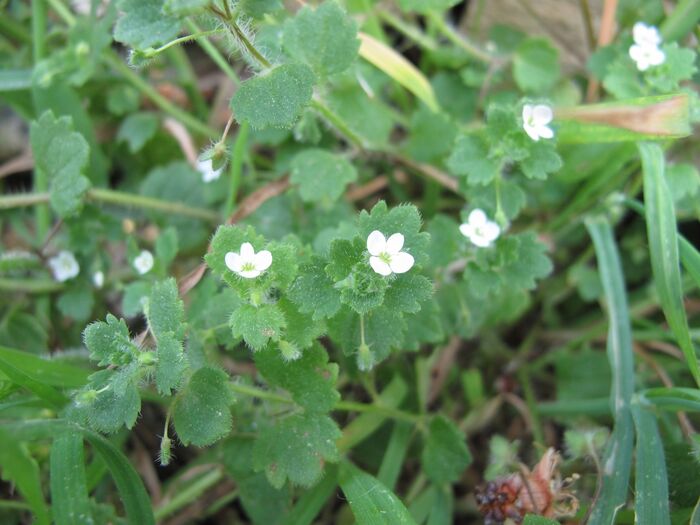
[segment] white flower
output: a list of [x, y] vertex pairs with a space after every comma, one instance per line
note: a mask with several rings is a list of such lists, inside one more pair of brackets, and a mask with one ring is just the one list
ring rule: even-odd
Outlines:
[[643, 46], [638, 44], [634, 44], [629, 49], [629, 54], [633, 61], [634, 60], [639, 71], [646, 71], [649, 67], [663, 64], [665, 60], [665, 54], [661, 49], [656, 46]]
[[103, 272], [98, 270], [94, 273], [92, 277], [93, 283], [96, 288], [100, 289], [103, 287], [105, 278]]
[[371, 256], [369, 260], [372, 269], [377, 273], [383, 276], [388, 276], [394, 273], [400, 274], [409, 271], [414, 264], [414, 260], [413, 256], [406, 252], [401, 252], [404, 242], [404, 236], [400, 233], [394, 233], [387, 239], [380, 231], [376, 230], [369, 234], [367, 241], [367, 248]]
[[648, 25], [643, 22], [637, 22], [633, 27], [633, 38], [636, 45], [644, 47], [658, 47], [662, 41], [661, 35], [656, 27]]
[[197, 160], [197, 170], [201, 173], [203, 182], [208, 183], [213, 181], [219, 179], [223, 170], [223, 167], [216, 170], [213, 169], [213, 164], [212, 159], [208, 159], [204, 160]]
[[524, 131], [534, 140], [538, 142], [540, 138], [551, 139], [554, 135], [554, 131], [547, 125], [553, 120], [553, 112], [551, 107], [546, 105], [535, 105], [525, 104], [522, 111], [523, 127]]
[[154, 263], [154, 258], [150, 251], [144, 250], [133, 260], [133, 265], [137, 272], [141, 275], [148, 273], [153, 267]]
[[467, 223], [462, 224], [459, 228], [461, 233], [468, 238], [475, 245], [482, 248], [489, 247], [499, 236], [501, 231], [499, 225], [495, 222], [489, 220], [484, 212], [480, 209], [475, 209], [469, 214]]
[[57, 256], [51, 258], [48, 262], [55, 279], [60, 282], [64, 282], [75, 277], [79, 274], [80, 268], [78, 263], [73, 253], [65, 250], [60, 252]]
[[262, 250], [256, 253], [253, 247], [248, 241], [241, 245], [239, 253], [233, 252], [228, 252], [225, 256], [225, 265], [232, 271], [245, 278], [256, 278], [271, 266], [272, 262], [272, 254], [267, 250]]

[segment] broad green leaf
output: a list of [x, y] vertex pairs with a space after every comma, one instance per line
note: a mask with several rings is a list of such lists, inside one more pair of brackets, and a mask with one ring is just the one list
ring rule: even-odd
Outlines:
[[355, 22], [344, 13], [342, 8], [333, 0], [327, 0], [315, 8], [307, 6], [298, 11], [296, 15], [285, 23], [282, 39], [283, 46], [294, 59], [310, 66], [317, 75], [322, 76], [344, 72], [355, 60], [360, 43], [357, 37], [357, 30]]
[[411, 116], [410, 131], [405, 147], [412, 158], [424, 162], [431, 162], [442, 157], [451, 151], [457, 132], [457, 128], [450, 118], [444, 113], [436, 113], [422, 106]]
[[199, 12], [206, 8], [209, 3], [209, 0], [165, 0], [163, 3], [162, 11], [167, 14], [181, 15], [185, 15]]
[[642, 159], [648, 240], [655, 285], [663, 312], [676, 339], [684, 354], [688, 366], [696, 382], [700, 385], [700, 369], [696, 352], [690, 334], [683, 301], [680, 270], [677, 229], [673, 201], [664, 176], [664, 159], [662, 149], [657, 144], [643, 143], [638, 146]]
[[700, 173], [696, 167], [690, 164], [673, 164], [666, 167], [666, 180], [675, 204], [677, 204], [684, 199], [695, 197], [700, 189]]
[[282, 522], [283, 525], [311, 525], [330, 497], [335, 493], [337, 485], [337, 468], [331, 465], [326, 467], [326, 472], [322, 479], [312, 488], [302, 494], [296, 502], [293, 508], [286, 516]]
[[416, 313], [421, 310], [421, 304], [432, 296], [433, 286], [430, 280], [423, 276], [413, 273], [406, 273], [408, 274], [399, 275], [393, 280], [385, 292], [383, 306], [397, 312]]
[[550, 142], [540, 141], [533, 144], [529, 152], [530, 154], [528, 158], [520, 162], [520, 167], [524, 175], [530, 179], [543, 180], [547, 179], [548, 174], [557, 172], [562, 167], [563, 163], [561, 158], [557, 153], [553, 145]]
[[255, 19], [260, 19], [267, 13], [273, 12], [282, 8], [282, 4], [281, 0], [239, 0], [237, 5], [243, 13]]
[[176, 338], [172, 332], [166, 332], [165, 334], [161, 334], [158, 339], [155, 379], [158, 391], [164, 395], [171, 395], [171, 389], [178, 388], [183, 378], [183, 375], [188, 366], [183, 350], [182, 342]]
[[50, 484], [53, 520], [58, 525], [71, 525], [80, 524], [91, 525], [95, 523], [91, 511], [86, 479], [84, 456], [83, 438], [82, 434], [76, 431], [67, 431], [60, 434], [54, 438], [51, 448], [50, 461]]
[[160, 234], [156, 240], [155, 249], [155, 255], [158, 263], [162, 268], [167, 268], [174, 259], [178, 251], [178, 238], [177, 229], [169, 227], [159, 233]]
[[294, 414], [278, 421], [272, 426], [262, 429], [254, 447], [253, 456], [256, 469], [264, 470], [271, 484], [275, 487], [282, 487], [288, 479], [291, 483], [309, 487], [321, 477], [325, 461], [334, 462], [340, 460], [335, 441], [341, 434], [335, 422], [327, 416], [318, 414]]
[[421, 461], [424, 471], [430, 480], [437, 484], [457, 481], [466, 467], [472, 462], [472, 457], [465, 443], [465, 437], [451, 421], [443, 416], [437, 416], [432, 419], [429, 426], [428, 433], [421, 457]]
[[457, 175], [467, 176], [466, 184], [475, 185], [479, 184], [484, 185], [488, 184], [499, 175], [501, 166], [498, 161], [489, 157], [489, 149], [485, 142], [481, 137], [474, 135], [462, 135], [458, 137], [453, 149], [447, 161], [447, 165], [451, 172]]
[[90, 187], [90, 181], [82, 174], [89, 161], [89, 147], [87, 142], [80, 133], [73, 131], [73, 125], [70, 117], [55, 118], [52, 112], [48, 111], [43, 113], [39, 119], [31, 124], [30, 137], [35, 164], [35, 170], [40, 171], [50, 184], [50, 199], [51, 205], [58, 215], [63, 218], [70, 217], [78, 213], [82, 206], [84, 194]]
[[84, 342], [90, 353], [90, 358], [98, 362], [100, 366], [111, 365], [121, 365], [130, 362], [139, 351], [132, 342], [124, 319], [119, 320], [109, 313], [106, 318], [106, 322], [98, 321], [88, 325], [83, 334]]
[[174, 278], [170, 278], [166, 280], [154, 283], [152, 287], [148, 303], [147, 312], [148, 323], [151, 330], [157, 340], [165, 334], [170, 333], [177, 339], [181, 340], [184, 336], [184, 306], [182, 301], [179, 296], [177, 284]]
[[299, 191], [302, 198], [305, 202], [318, 201], [335, 201], [343, 194], [347, 185], [357, 180], [357, 172], [355, 168], [348, 160], [341, 156], [321, 149], [310, 149], [301, 152], [294, 157], [291, 163], [291, 183], [299, 185]]
[[283, 341], [292, 345], [287, 350], [302, 351], [312, 345], [315, 340], [325, 332], [325, 326], [322, 322], [314, 321], [310, 315], [302, 313], [298, 310], [297, 306], [288, 299], [284, 298], [277, 302], [278, 307], [282, 310], [286, 324]]
[[548, 40], [540, 38], [530, 38], [525, 40], [516, 48], [513, 60], [513, 76], [518, 86], [522, 91], [539, 95], [546, 93], [553, 87], [559, 77], [560, 70], [557, 50]]
[[177, 17], [163, 13], [165, 0], [119, 0], [118, 9], [121, 13], [114, 29], [114, 36], [115, 40], [139, 50], [144, 50], [161, 46], [176, 38], [180, 30], [180, 23]]
[[691, 79], [697, 71], [695, 64], [697, 56], [696, 52], [691, 49], [679, 47], [677, 42], [663, 44], [661, 47], [665, 55], [665, 59], [664, 63], [656, 67], [651, 68], [646, 72], [645, 77], [646, 82], [655, 88], [658, 92], [665, 93], [671, 92], [679, 89], [679, 84], [683, 81]]
[[78, 321], [85, 321], [89, 319], [94, 305], [94, 290], [92, 284], [86, 280], [76, 280], [71, 283], [70, 288], [60, 295], [57, 301], [57, 306], [60, 312], [64, 315]]
[[348, 462], [343, 462], [340, 467], [339, 482], [354, 515], [358, 525], [415, 525], [415, 522], [406, 508], [399, 498], [376, 479]]
[[221, 370], [205, 367], [195, 372], [177, 399], [173, 413], [173, 421], [175, 429], [180, 440], [185, 445], [191, 444], [201, 447], [211, 445], [229, 433], [232, 427], [232, 419], [229, 407], [231, 400], [231, 394], [227, 386], [228, 378], [227, 374]]
[[421, 71], [396, 51], [387, 45], [364, 33], [359, 33], [361, 44], [359, 51], [360, 56], [381, 70], [414, 94], [430, 109], [435, 112], [439, 112], [439, 105], [432, 87]]
[[614, 522], [615, 516], [627, 499], [634, 441], [634, 428], [630, 406], [634, 383], [634, 374], [631, 329], [622, 269], [611, 226], [605, 219], [588, 219], [586, 226], [594, 242], [600, 275], [608, 308], [609, 324], [607, 351], [612, 373], [612, 382], [610, 403], [615, 417], [615, 425], [601, 462], [607, 467], [603, 473], [600, 497], [592, 508], [589, 525], [608, 525]]
[[253, 351], [258, 351], [263, 349], [267, 345], [270, 340], [279, 341], [287, 322], [282, 312], [276, 305], [270, 304], [264, 304], [257, 307], [250, 304], [245, 304], [234, 311], [230, 319], [230, 325], [234, 337], [239, 337], [243, 338]]
[[328, 362], [327, 352], [320, 344], [316, 343], [310, 348], [303, 351], [299, 359], [292, 361], [286, 361], [277, 349], [269, 347], [255, 354], [255, 362], [259, 371], [267, 381], [290, 392], [295, 402], [304, 408], [306, 412], [329, 412], [335, 405], [339, 399], [339, 395], [335, 388], [338, 372], [338, 365]]
[[117, 141], [126, 142], [131, 153], [138, 153], [143, 147], [155, 134], [157, 130], [159, 122], [156, 114], [149, 112], [137, 112], [130, 115], [122, 122], [117, 133]]
[[89, 400], [79, 405], [79, 414], [87, 423], [90, 428], [105, 433], [115, 433], [123, 427], [132, 428], [135, 423], [141, 408], [141, 399], [137, 388], [138, 374], [138, 368], [135, 362], [132, 366], [124, 367], [116, 372], [109, 370], [103, 370], [92, 375], [90, 386], [94, 392]]
[[669, 494], [664, 448], [654, 414], [637, 404], [632, 404], [632, 412], [636, 429], [635, 504], [635, 523], [652, 523], [656, 525], [670, 525]]
[[341, 305], [339, 292], [333, 285], [325, 271], [325, 263], [319, 258], [314, 258], [311, 263], [300, 268], [299, 275], [290, 289], [288, 296], [297, 306], [302, 313], [312, 314], [313, 319], [318, 320], [334, 316], [339, 310]]
[[8, 429], [0, 428], [0, 464], [3, 479], [13, 484], [28, 503], [34, 515], [37, 524], [46, 525], [50, 524], [50, 513], [43, 495], [39, 467], [28, 451], [26, 445], [16, 438]]
[[231, 106], [236, 119], [241, 123], [248, 123], [253, 129], [276, 128], [290, 129], [297, 120], [303, 108], [308, 105], [312, 98], [314, 79], [313, 73], [308, 66], [296, 63], [289, 63], [277, 66], [261, 74], [242, 83], [231, 100]]

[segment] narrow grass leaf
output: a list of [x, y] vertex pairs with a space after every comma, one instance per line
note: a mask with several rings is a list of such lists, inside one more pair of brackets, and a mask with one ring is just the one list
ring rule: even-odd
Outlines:
[[56, 525], [76, 525], [80, 524], [89, 525], [95, 523], [90, 511], [90, 505], [87, 487], [84, 459], [83, 436], [78, 430], [59, 434], [54, 440], [51, 448], [50, 461], [50, 484], [53, 519]]
[[682, 265], [695, 282], [699, 289], [700, 287], [700, 254], [695, 247], [682, 236], [678, 235], [679, 245], [679, 254]]
[[50, 406], [54, 408], [60, 408], [68, 402], [68, 398], [51, 386], [33, 378], [28, 374], [4, 360], [0, 356], [0, 372], [5, 375], [10, 382], [28, 390], [44, 401]]
[[285, 517], [281, 525], [310, 525], [316, 518], [318, 514], [331, 496], [335, 493], [337, 485], [337, 466], [333, 465], [329, 465], [325, 470], [325, 475], [316, 485], [304, 493], [298, 500], [292, 509]]
[[661, 387], [646, 390], [642, 393], [646, 401], [662, 409], [672, 411], [691, 411], [700, 412], [700, 390], [697, 389], [678, 387], [669, 388]]
[[647, 230], [652, 267], [655, 283], [661, 306], [671, 329], [684, 354], [688, 366], [697, 384], [700, 385], [700, 369], [697, 356], [690, 336], [688, 324], [684, 308], [679, 259], [677, 228], [673, 201], [664, 176], [664, 159], [662, 149], [658, 144], [642, 143], [639, 147], [642, 160]]
[[619, 255], [614, 241], [612, 229], [607, 220], [600, 218], [586, 220], [586, 226], [593, 240], [597, 258], [599, 271], [607, 305], [609, 320], [607, 351], [612, 373], [611, 403], [615, 421], [614, 429], [606, 447], [603, 460], [604, 470], [598, 499], [594, 502], [589, 525], [609, 525], [614, 522], [617, 511], [626, 503], [632, 459], [634, 432], [630, 406], [634, 383], [634, 376], [631, 329], [623, 275]]
[[358, 36], [361, 42], [359, 52], [360, 56], [381, 70], [410, 91], [423, 102], [434, 112], [439, 112], [439, 106], [436, 96], [430, 83], [424, 75], [404, 57], [387, 45], [364, 33], [359, 32]]
[[393, 491], [399, 476], [410, 443], [413, 432], [413, 426], [406, 422], [397, 421], [394, 425], [377, 477], [381, 483]]
[[349, 503], [356, 520], [357, 525], [408, 525], [416, 523], [407, 509], [397, 496], [383, 485], [374, 477], [364, 472], [350, 463], [346, 462], [341, 464], [339, 478], [340, 485]]
[[22, 351], [0, 346], [0, 359], [28, 375], [34, 379], [48, 385], [63, 388], [80, 388], [86, 384], [88, 375], [92, 372], [85, 369], [70, 365], [54, 360], [44, 359]]
[[632, 407], [632, 412], [637, 434], [636, 455], [635, 498], [635, 523], [661, 525], [670, 525], [670, 518], [668, 484], [663, 445], [659, 432], [655, 417], [652, 413], [635, 403]]

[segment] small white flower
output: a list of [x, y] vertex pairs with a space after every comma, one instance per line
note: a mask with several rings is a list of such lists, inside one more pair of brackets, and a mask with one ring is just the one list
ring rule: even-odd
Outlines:
[[656, 27], [648, 25], [643, 22], [637, 22], [633, 27], [633, 37], [635, 44], [644, 47], [658, 47], [662, 41], [661, 35]]
[[459, 228], [461, 233], [465, 236], [475, 245], [482, 248], [489, 247], [499, 236], [501, 231], [499, 225], [495, 222], [489, 220], [484, 212], [480, 209], [475, 209], [469, 214], [467, 223], [461, 224]]
[[216, 170], [213, 169], [213, 163], [212, 159], [208, 159], [204, 160], [197, 160], [197, 170], [201, 173], [203, 182], [208, 183], [213, 181], [219, 179], [223, 170], [223, 167]]
[[367, 241], [367, 248], [370, 254], [369, 262], [373, 270], [377, 273], [383, 276], [388, 276], [394, 273], [400, 274], [409, 271], [414, 264], [414, 260], [413, 256], [406, 252], [401, 252], [404, 242], [404, 236], [400, 233], [394, 233], [387, 239], [380, 231], [376, 230], [369, 234]]
[[103, 287], [105, 278], [103, 272], [99, 270], [94, 273], [92, 277], [93, 283], [96, 288], [100, 289]]
[[528, 135], [535, 141], [539, 141], [540, 138], [551, 139], [554, 135], [554, 131], [547, 125], [553, 120], [553, 112], [551, 107], [546, 105], [536, 105], [524, 104], [522, 112], [523, 128]]
[[233, 252], [228, 252], [225, 256], [225, 265], [232, 271], [245, 278], [256, 278], [271, 266], [272, 262], [272, 254], [267, 250], [262, 250], [256, 253], [253, 247], [248, 241], [241, 245], [239, 253]]
[[60, 252], [57, 256], [51, 258], [48, 262], [55, 279], [60, 282], [64, 282], [75, 277], [79, 274], [80, 268], [78, 263], [73, 253], [65, 250]]
[[147, 250], [143, 250], [133, 261], [133, 265], [137, 272], [141, 275], [148, 273], [154, 266], [154, 258], [151, 252]]
[[661, 49], [656, 46], [633, 44], [629, 49], [629, 55], [636, 64], [638, 71], [646, 71], [649, 67], [663, 64], [665, 60], [665, 54]]

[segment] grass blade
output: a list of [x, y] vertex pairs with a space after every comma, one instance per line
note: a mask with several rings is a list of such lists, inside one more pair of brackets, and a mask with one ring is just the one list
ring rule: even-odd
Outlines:
[[413, 426], [406, 422], [396, 421], [388, 444], [377, 476], [378, 480], [388, 488], [393, 491], [401, 471], [408, 447], [410, 443], [413, 431]]
[[51, 407], [57, 409], [62, 407], [68, 402], [68, 398], [51, 386], [33, 378], [28, 374], [9, 363], [0, 356], [0, 372], [12, 383], [28, 390], [45, 402]]
[[679, 245], [679, 253], [682, 265], [695, 282], [700, 289], [700, 252], [697, 251], [694, 246], [687, 241], [682, 235], [678, 235]]
[[89, 525], [94, 523], [90, 510], [90, 505], [86, 481], [84, 458], [83, 437], [79, 432], [65, 432], [57, 436], [54, 440], [51, 448], [50, 463], [50, 483], [53, 518], [56, 525], [75, 525], [82, 524]]
[[636, 514], [635, 523], [661, 525], [670, 525], [670, 518], [668, 484], [663, 445], [658, 429], [655, 416], [636, 403], [631, 407], [637, 435], [635, 489], [635, 510]]
[[427, 105], [429, 109], [436, 112], [440, 109], [437, 99], [432, 87], [422, 72], [392, 48], [368, 35], [360, 32], [358, 36], [361, 42], [359, 53], [362, 57], [402, 85]]
[[344, 462], [340, 467], [339, 479], [340, 485], [349, 503], [356, 520], [357, 525], [415, 525], [415, 522], [407, 509], [395, 494], [380, 483], [377, 479], [361, 470], [348, 462]]
[[90, 375], [91, 371], [54, 360], [45, 359], [22, 351], [0, 346], [0, 358], [11, 365], [27, 374], [34, 379], [48, 385], [63, 388], [80, 388], [86, 384], [88, 375]]
[[301, 496], [292, 509], [285, 517], [282, 525], [310, 525], [314, 520], [330, 497], [335, 493], [337, 485], [337, 469], [335, 465], [330, 465], [326, 470], [324, 477], [312, 488]]
[[697, 384], [700, 385], [700, 367], [690, 335], [684, 308], [680, 269], [677, 230], [673, 201], [664, 176], [664, 157], [660, 146], [652, 143], [644, 143], [639, 145], [643, 168], [644, 194], [648, 239], [654, 280], [662, 309], [673, 333], [684, 354], [688, 366]]
[[626, 503], [631, 466], [634, 436], [634, 430], [630, 406], [634, 385], [634, 376], [631, 329], [626, 293], [624, 287], [625, 282], [611, 227], [607, 220], [598, 218], [586, 220], [586, 226], [593, 240], [594, 244], [609, 317], [609, 326], [607, 350], [612, 372], [611, 404], [615, 420], [613, 432], [608, 442], [603, 460], [604, 470], [598, 498], [594, 503], [589, 521], [589, 525], [609, 525], [613, 523], [618, 510]]
[[642, 393], [645, 400], [650, 403], [664, 410], [677, 411], [691, 411], [700, 412], [700, 390], [696, 389], [679, 387], [667, 388], [651, 388]]

